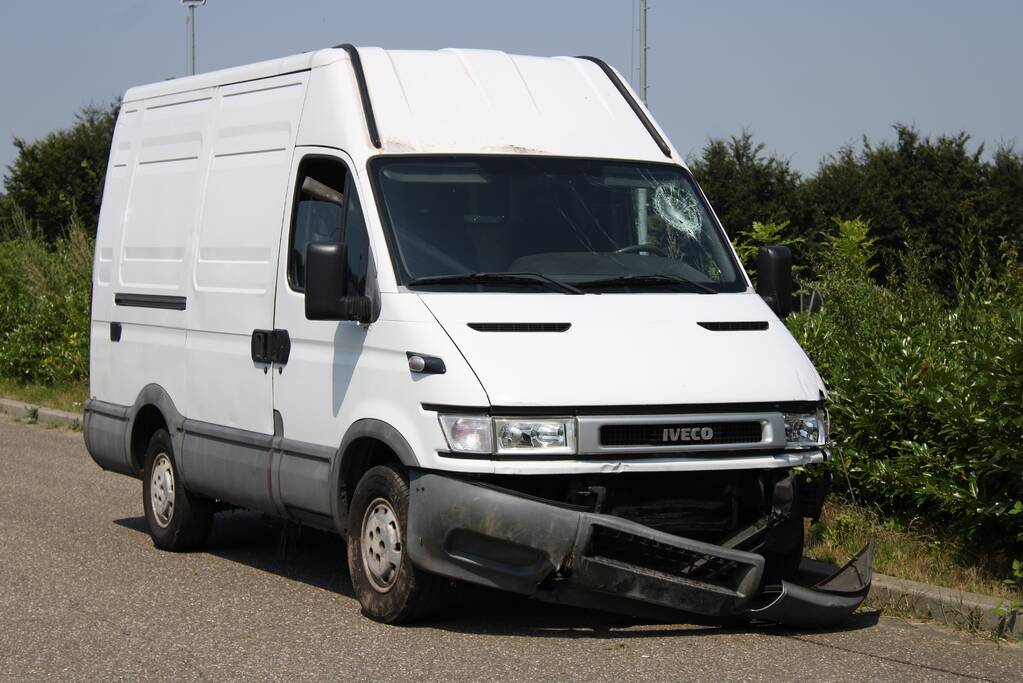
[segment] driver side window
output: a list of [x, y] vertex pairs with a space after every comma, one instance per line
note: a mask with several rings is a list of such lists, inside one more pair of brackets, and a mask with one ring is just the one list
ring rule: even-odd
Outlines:
[[306, 249], [309, 244], [319, 242], [346, 242], [348, 250], [348, 280], [345, 287], [346, 296], [365, 295], [367, 266], [369, 257], [368, 237], [360, 202], [350, 174], [345, 164], [338, 159], [318, 156], [304, 158], [299, 167], [289, 244], [287, 273], [290, 286], [295, 291], [304, 292], [306, 276], [305, 267]]

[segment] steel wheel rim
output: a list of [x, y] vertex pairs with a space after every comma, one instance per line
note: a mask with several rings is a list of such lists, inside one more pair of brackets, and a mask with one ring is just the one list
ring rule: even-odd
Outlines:
[[382, 593], [389, 591], [396, 582], [401, 565], [403, 546], [401, 529], [397, 514], [391, 504], [383, 498], [377, 498], [368, 506], [364, 515], [360, 539], [361, 551], [361, 559], [365, 574], [375, 590]]
[[162, 528], [166, 528], [170, 523], [173, 517], [175, 500], [175, 488], [174, 473], [169, 456], [165, 453], [159, 453], [155, 458], [150, 481], [150, 503], [156, 523]]

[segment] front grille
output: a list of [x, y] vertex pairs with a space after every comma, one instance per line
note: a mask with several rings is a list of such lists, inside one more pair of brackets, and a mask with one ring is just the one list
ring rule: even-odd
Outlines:
[[749, 566], [736, 561], [701, 552], [667, 544], [648, 538], [600, 525], [594, 524], [586, 557], [603, 558], [669, 575], [735, 590], [748, 571]]
[[[763, 438], [761, 421], [744, 421], [740, 422], [678, 423], [604, 425], [600, 427], [600, 445], [605, 446], [689, 446], [759, 443]], [[708, 439], [706, 429], [712, 430], [712, 436]]]

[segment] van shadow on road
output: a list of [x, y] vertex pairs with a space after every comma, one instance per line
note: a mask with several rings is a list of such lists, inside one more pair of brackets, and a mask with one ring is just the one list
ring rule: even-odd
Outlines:
[[[502, 636], [508, 635], [568, 638], [620, 638], [715, 635], [730, 633], [759, 633], [783, 636], [799, 635], [803, 631], [762, 624], [727, 626], [697, 622], [695, 615], [688, 623], [666, 624], [646, 619], [548, 603], [474, 586], [463, 586], [456, 592], [450, 607], [429, 621], [412, 627], [433, 628], [459, 633]], [[204, 552], [263, 571], [355, 599], [347, 572], [345, 543], [339, 536], [305, 527], [299, 527], [262, 514], [246, 511], [218, 512], [210, 539]], [[854, 631], [874, 626], [879, 621], [880, 611], [857, 613], [843, 624], [824, 632]], [[144, 516], [113, 520], [117, 525], [146, 534], [147, 524]]]

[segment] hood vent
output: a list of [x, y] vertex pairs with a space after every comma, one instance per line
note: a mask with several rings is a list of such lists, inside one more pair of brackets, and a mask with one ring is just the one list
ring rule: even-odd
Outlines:
[[769, 326], [768, 321], [723, 321], [721, 322], [698, 322], [697, 324], [708, 330], [715, 331], [758, 331], [767, 330]]
[[477, 322], [473, 323], [467, 323], [468, 327], [479, 332], [525, 332], [529, 333], [536, 332], [565, 332], [571, 327], [571, 323], [550, 323], [546, 322], [520, 323], [490, 323]]

